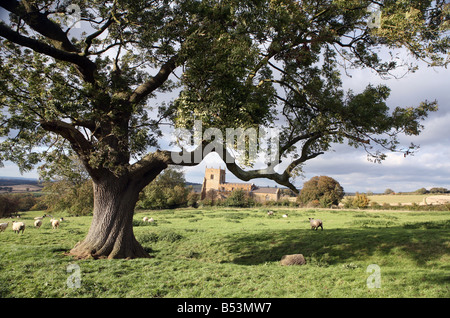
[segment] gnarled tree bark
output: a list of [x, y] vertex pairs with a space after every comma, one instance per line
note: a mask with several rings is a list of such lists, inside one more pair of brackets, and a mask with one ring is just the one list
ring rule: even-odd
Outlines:
[[136, 164], [130, 167], [129, 171], [122, 176], [116, 176], [108, 171], [97, 172], [98, 177], [93, 178], [94, 198], [94, 206], [92, 222], [87, 235], [83, 241], [77, 243], [72, 249], [69, 254], [78, 258], [106, 258], [110, 259], [121, 258], [129, 259], [138, 258], [147, 258], [151, 256], [148, 253], [135, 238], [133, 230], [133, 217], [136, 204], [138, 200], [140, 191], [149, 183], [159, 175], [161, 171], [167, 168], [168, 157], [160, 152], [155, 152], [154, 156], [150, 156], [145, 160], [145, 164]]
[[94, 181], [94, 209], [92, 222], [88, 233], [86, 237], [83, 241], [77, 243], [74, 248], [70, 251], [70, 255], [80, 258], [129, 258], [127, 259], [149, 257], [149, 255], [135, 238], [133, 231], [133, 216], [140, 189], [136, 188], [136, 183], [127, 178], [106, 177], [100, 180]]

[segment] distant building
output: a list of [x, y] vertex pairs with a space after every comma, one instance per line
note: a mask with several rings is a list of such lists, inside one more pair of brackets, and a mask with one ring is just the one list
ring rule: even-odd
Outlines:
[[276, 201], [280, 200], [281, 194], [281, 192], [279, 188], [265, 187], [267, 188], [258, 188], [252, 191], [252, 195], [257, 201], [261, 202], [272, 201]]
[[218, 168], [210, 168], [206, 167], [205, 172], [205, 176], [202, 184], [201, 195], [201, 199], [204, 199], [206, 197], [206, 193], [211, 190], [216, 191], [221, 198], [226, 198], [233, 190], [241, 189], [246, 192], [251, 196], [257, 201], [261, 202], [272, 201], [278, 201], [281, 196], [281, 192], [279, 188], [265, 187], [262, 188], [257, 186], [252, 183], [227, 183], [225, 179], [225, 169]]

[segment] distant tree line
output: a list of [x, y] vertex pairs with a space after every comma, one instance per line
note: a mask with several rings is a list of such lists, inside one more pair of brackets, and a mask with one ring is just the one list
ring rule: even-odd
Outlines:
[[434, 187], [429, 190], [428, 190], [425, 188], [421, 188], [415, 191], [416, 194], [443, 194], [450, 193], [450, 190], [447, 189], [443, 187]]
[[[168, 168], [146, 187], [141, 191], [137, 205], [137, 209], [169, 209], [183, 207], [216, 206], [233, 207], [277, 206], [306, 207], [319, 207], [328, 208], [342, 204], [344, 208], [398, 209], [400, 207], [387, 204], [381, 205], [375, 202], [371, 202], [367, 194], [356, 192], [355, 196], [348, 196], [344, 198], [344, 188], [334, 179], [327, 176], [316, 176], [305, 182], [295, 202], [285, 200], [258, 202], [250, 195], [241, 189], [234, 190], [226, 197], [221, 196], [217, 191], [209, 190], [202, 201], [199, 193], [194, 192], [192, 186], [187, 186], [184, 173], [178, 169]], [[13, 215], [23, 211], [34, 210], [42, 210], [64, 212], [75, 216], [92, 214], [93, 208], [93, 189], [92, 182], [88, 176], [84, 176], [75, 172], [60, 177], [57, 181], [45, 182], [42, 192], [38, 195], [29, 193], [0, 193], [0, 217]], [[429, 190], [422, 188], [409, 194], [441, 194], [450, 193], [448, 189], [441, 187], [434, 187]], [[420, 209], [431, 210], [450, 209], [450, 207], [420, 206]], [[401, 208], [414, 210], [419, 209], [419, 205], [410, 206], [401, 206]], [[396, 194], [392, 189], [386, 189], [385, 194]]]
[[15, 215], [19, 212], [27, 211], [32, 210], [40, 210], [47, 208], [41, 204], [41, 196], [33, 195], [34, 194], [20, 193], [15, 194], [9, 193], [0, 194], [0, 217], [7, 217]]
[[423, 187], [412, 192], [396, 192], [393, 190], [389, 188], [384, 191], [384, 194], [409, 194], [445, 194], [450, 193], [450, 190], [446, 189], [448, 188], [440, 187], [434, 187], [429, 190]]

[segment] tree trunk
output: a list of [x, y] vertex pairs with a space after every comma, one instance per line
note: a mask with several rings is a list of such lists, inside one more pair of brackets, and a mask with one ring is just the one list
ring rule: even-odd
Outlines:
[[100, 180], [94, 181], [94, 209], [92, 222], [88, 233], [86, 237], [83, 241], [77, 243], [74, 248], [70, 251], [70, 255], [80, 258], [125, 258], [129, 259], [150, 257], [134, 236], [132, 223], [133, 219], [134, 209], [137, 202], [140, 189], [126, 177], [120, 178], [107, 177]]

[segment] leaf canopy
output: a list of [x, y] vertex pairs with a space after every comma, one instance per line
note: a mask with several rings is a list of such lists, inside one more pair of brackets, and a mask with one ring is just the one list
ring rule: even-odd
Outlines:
[[[397, 59], [394, 50], [407, 49], [414, 58], [435, 66], [446, 66], [449, 61], [449, 6], [445, 1], [391, 0], [376, 1], [360, 0], [304, 0], [228, 0], [216, 1], [182, 0], [46, 1], [5, 0], [0, 5], [10, 16], [0, 23], [0, 98], [0, 161], [10, 160], [26, 171], [45, 159], [46, 166], [66, 164], [75, 153], [94, 179], [107, 172], [117, 176], [129, 174], [148, 176], [147, 183], [155, 177], [152, 166], [161, 169], [172, 163], [169, 152], [159, 148], [163, 125], [192, 128], [195, 120], [202, 120], [204, 130], [212, 126], [219, 129], [276, 126], [280, 128], [280, 157], [292, 160], [284, 173], [266, 173], [264, 169], [247, 171], [233, 163], [226, 163], [230, 171], [243, 180], [267, 177], [292, 188], [289, 178], [307, 161], [329, 150], [333, 143], [347, 141], [351, 146], [364, 147], [376, 162], [384, 159], [386, 151], [398, 151], [398, 134], [416, 135], [421, 132], [423, 119], [437, 108], [437, 101], [424, 101], [418, 106], [390, 108], [385, 104], [391, 90], [386, 86], [368, 85], [363, 92], [343, 91], [341, 74], [346, 68], [370, 68], [385, 78], [401, 67], [413, 72], [417, 66]], [[375, 27], [370, 22], [375, 11], [379, 18]], [[415, 150], [412, 144], [408, 152]]]

